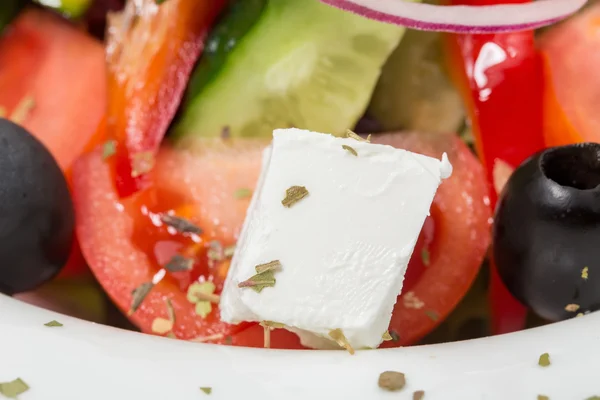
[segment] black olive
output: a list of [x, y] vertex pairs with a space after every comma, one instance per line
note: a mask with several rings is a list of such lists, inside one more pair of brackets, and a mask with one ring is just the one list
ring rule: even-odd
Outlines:
[[0, 293], [13, 294], [30, 290], [52, 278], [59, 272], [68, 259], [74, 234], [74, 211], [67, 183], [57, 163], [45, 146], [23, 128], [5, 119], [0, 118]]
[[572, 317], [581, 312], [594, 311], [600, 308], [600, 144], [586, 143], [547, 149], [531, 157], [515, 170], [500, 195], [495, 214], [493, 254], [500, 276], [512, 294], [540, 316], [551, 321], [555, 321]]

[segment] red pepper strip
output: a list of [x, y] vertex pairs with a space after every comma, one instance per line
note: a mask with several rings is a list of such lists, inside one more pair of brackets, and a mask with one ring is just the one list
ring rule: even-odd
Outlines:
[[114, 138], [116, 143], [115, 176], [118, 192], [121, 197], [126, 197], [149, 185], [146, 173], [152, 168], [155, 155], [181, 100], [191, 72], [203, 49], [205, 35], [224, 5], [226, 0], [169, 0], [158, 6], [154, 0], [144, 0], [140, 6], [139, 1], [129, 1], [124, 12], [111, 16], [108, 32], [107, 55], [109, 75], [109, 99], [107, 123], [108, 136]]
[[[494, 207], [498, 197], [494, 187], [494, 168], [498, 159], [514, 168], [534, 153], [544, 148], [543, 123], [543, 72], [541, 58], [535, 47], [533, 31], [479, 35], [448, 35], [447, 39], [453, 77], [460, 87], [472, 121], [477, 151], [486, 171], [490, 188], [490, 205]], [[527, 310], [505, 288], [493, 266], [490, 290], [492, 321], [492, 333], [497, 334], [506, 333], [524, 328]], [[522, 3], [530, 0], [450, 0], [450, 4], [485, 5], [501, 3]]]

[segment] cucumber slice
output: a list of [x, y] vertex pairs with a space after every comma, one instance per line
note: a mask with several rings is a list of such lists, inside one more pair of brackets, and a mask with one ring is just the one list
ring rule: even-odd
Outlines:
[[175, 137], [191, 134], [208, 137], [220, 136], [225, 128], [232, 137], [270, 137], [274, 128], [295, 127], [340, 135], [353, 126], [365, 111], [384, 62], [398, 43], [404, 31], [402, 27], [377, 22], [321, 4], [318, 0], [269, 0], [259, 19], [228, 56], [220, 71], [183, 110], [183, 118], [175, 130]]
[[209, 83], [214, 80], [225, 63], [229, 54], [235, 49], [240, 41], [251, 29], [255, 24], [264, 10], [268, 0], [235, 0], [229, 5], [224, 13], [224, 18], [219, 21], [211, 31], [209, 36], [205, 43], [203, 54], [190, 80], [186, 94], [186, 99], [195, 99]]

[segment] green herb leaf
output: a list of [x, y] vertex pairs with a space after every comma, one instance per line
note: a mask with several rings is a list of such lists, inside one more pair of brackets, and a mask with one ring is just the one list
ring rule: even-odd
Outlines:
[[286, 195], [282, 202], [285, 207], [289, 208], [296, 203], [307, 196], [309, 193], [305, 186], [292, 186], [286, 190]]
[[382, 335], [382, 339], [385, 341], [392, 341], [393, 339], [389, 331], [387, 331]]
[[162, 4], [166, 1], [168, 0], [155, 0], [155, 2], [157, 5], [161, 5]]
[[254, 268], [258, 274], [261, 274], [265, 272], [273, 271], [273, 272], [278, 270], [281, 269], [281, 264], [279, 260], [273, 260], [273, 261], [263, 264], [258, 265]]
[[210, 387], [200, 387], [200, 390], [204, 392], [205, 394], [210, 395], [212, 392], [212, 388]]
[[569, 312], [577, 312], [579, 310], [580, 306], [577, 304], [568, 304], [565, 308], [566, 311]]
[[257, 274], [251, 277], [245, 281], [239, 283], [238, 287], [242, 288], [247, 287], [252, 289], [259, 294], [264, 288], [269, 287], [274, 287], [276, 280], [274, 275], [276, 271], [281, 270], [281, 264], [279, 260], [275, 260], [264, 264], [257, 265], [255, 268]]
[[173, 321], [163, 318], [158, 317], [160, 318], [155, 318], [152, 323], [151, 328], [152, 332], [159, 334], [165, 334], [173, 330]]
[[418, 390], [420, 391], [415, 391], [413, 394], [413, 400], [423, 400], [425, 395], [425, 392], [422, 390]]
[[63, 325], [63, 324], [55, 320], [53, 320], [51, 321], [44, 324], [44, 325], [48, 327], [62, 327]]
[[379, 377], [378, 384], [380, 388], [390, 391], [397, 391], [403, 389], [406, 383], [405, 375], [402, 373], [394, 371], [386, 371], [381, 373]]
[[430, 253], [428, 249], [427, 248], [423, 248], [421, 252], [421, 256], [422, 264], [426, 267], [428, 267], [430, 264]]
[[600, 400], [600, 396], [590, 396], [592, 397], [589, 397], [585, 400]]
[[0, 393], [6, 397], [14, 399], [19, 395], [29, 390], [29, 386], [20, 378], [18, 378], [10, 382], [0, 383]]
[[338, 328], [339, 329], [330, 330], [329, 335], [340, 347], [346, 349], [353, 356], [355, 352], [353, 348], [345, 336], [342, 330]]
[[170, 298], [166, 298], [165, 301], [167, 309], [167, 313], [170, 321], [174, 323], [175, 323], [176, 319], [176, 315], [171, 301]]
[[346, 138], [349, 138], [362, 142], [370, 143], [371, 135], [367, 135], [369, 136], [365, 139], [358, 135], [354, 132], [348, 129], [346, 132]]
[[135, 178], [145, 174], [151, 171], [155, 164], [155, 157], [153, 152], [149, 151], [144, 151], [133, 154], [132, 159], [132, 166], [131, 177]]
[[432, 320], [434, 321], [438, 321], [439, 320], [439, 316], [436, 311], [432, 310], [426, 310], [424, 311], [427, 316], [428, 317]]
[[582, 279], [587, 280], [589, 276], [589, 269], [587, 266], [582, 269], [581, 274]]
[[538, 395], [537, 398], [537, 400], [549, 400], [549, 397], [545, 395]]
[[14, 109], [10, 117], [10, 120], [17, 124], [22, 125], [26, 120], [32, 110], [35, 106], [35, 99], [31, 96], [27, 96], [21, 100]]
[[186, 272], [192, 270], [194, 264], [194, 260], [177, 254], [170, 259], [164, 267], [166, 270], [172, 273], [181, 272]]
[[115, 154], [116, 152], [116, 143], [114, 140], [110, 140], [106, 142], [105, 142], [102, 149], [102, 156], [103, 160], [105, 160], [109, 158]]
[[187, 219], [167, 214], [161, 214], [161, 221], [166, 225], [173, 228], [178, 232], [184, 234], [193, 234], [200, 235], [203, 233], [202, 229], [197, 226], [188, 220]]
[[359, 156], [358, 155], [357, 151], [353, 148], [347, 145], [342, 145], [342, 148], [347, 151], [351, 154], [355, 156]]
[[550, 366], [551, 362], [550, 363], [550, 358], [549, 353], [544, 353], [539, 357], [538, 364], [539, 366], [546, 367]]
[[154, 286], [153, 282], [147, 282], [142, 284], [138, 287], [132, 291], [132, 298], [133, 296], [131, 307], [129, 312], [129, 316], [135, 313]]
[[195, 313], [205, 319], [208, 316], [212, 310], [212, 303], [218, 304], [220, 299], [219, 296], [214, 294], [215, 288], [216, 288], [213, 282], [208, 281], [201, 283], [193, 283], [188, 289], [187, 294], [187, 298], [191, 303], [195, 304]]
[[234, 245], [224, 248], [223, 254], [225, 258], [232, 258], [235, 252], [236, 246]]
[[241, 199], [248, 198], [252, 196], [252, 190], [251, 190], [247, 188], [239, 188], [241, 189], [237, 189], [234, 193], [234, 197], [237, 199]]

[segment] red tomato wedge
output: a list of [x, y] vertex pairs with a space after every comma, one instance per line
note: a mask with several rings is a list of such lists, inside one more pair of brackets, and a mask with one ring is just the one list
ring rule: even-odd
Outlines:
[[[373, 142], [385, 144], [438, 158], [446, 151], [453, 168], [453, 175], [441, 184], [432, 205], [429, 220], [433, 227], [433, 242], [428, 246], [429, 258], [429, 265], [424, 267], [415, 283], [407, 282], [395, 306], [389, 330], [397, 333], [400, 339], [395, 342], [384, 342], [382, 347], [393, 347], [415, 343], [442, 322], [464, 296], [473, 282], [485, 257], [490, 242], [491, 210], [489, 206], [488, 187], [485, 183], [485, 172], [482, 166], [464, 143], [458, 137], [449, 135], [428, 135], [420, 133], [392, 134], [376, 136]], [[414, 273], [415, 261], [421, 257], [417, 246], [409, 265], [409, 273]], [[428, 230], [424, 229], [421, 234], [421, 239]]]
[[580, 14], [555, 27], [543, 35], [539, 43], [540, 49], [545, 59], [545, 73], [547, 81], [546, 87], [544, 116], [546, 141], [548, 146], [555, 146], [587, 141], [594, 142], [600, 141], [600, 73], [597, 68], [600, 63], [600, 3], [593, 3]]
[[14, 116], [51, 151], [63, 170], [67, 171], [93, 138], [97, 127], [105, 113], [106, 93], [106, 77], [103, 47], [100, 43], [52, 13], [40, 10], [31, 9], [24, 12], [14, 21], [0, 38], [0, 104], [6, 116]]
[[[205, 318], [196, 314], [195, 307], [186, 297], [186, 291], [192, 282], [213, 281], [219, 294], [230, 263], [223, 250], [236, 242], [260, 169], [261, 157], [265, 142], [246, 139], [235, 141], [215, 141], [192, 140], [173, 148], [163, 146], [157, 157], [156, 166], [151, 174], [153, 186], [126, 199], [120, 199], [111, 178], [109, 161], [103, 159], [100, 149], [82, 158], [74, 169], [74, 188], [77, 217], [77, 232], [85, 256], [97, 278], [114, 301], [125, 312], [129, 310], [133, 300], [132, 291], [145, 282], [158, 282], [130, 319], [145, 332], [153, 334], [152, 324], [156, 317], [166, 318], [168, 314], [165, 299], [170, 298], [176, 315], [173, 333], [180, 339], [207, 338], [212, 342], [257, 347], [263, 347], [263, 328], [254, 324], [229, 325], [219, 321], [217, 307]], [[400, 334], [400, 341], [386, 345], [412, 344], [438, 324], [429, 317], [437, 316], [442, 320], [464, 295], [479, 269], [489, 242], [489, 222], [491, 213], [486, 201], [487, 191], [481, 166], [463, 143], [454, 137], [407, 134], [379, 136], [377, 141], [436, 156], [447, 152], [454, 167], [454, 176], [442, 184], [410, 265], [405, 289], [425, 304], [419, 308], [404, 307], [406, 303], [401, 298], [396, 308], [391, 328]], [[163, 217], [168, 211], [204, 231], [198, 236], [183, 235], [165, 225]], [[279, 348], [301, 348], [296, 336], [284, 330], [272, 331], [271, 346]], [[177, 254], [194, 259], [192, 269], [178, 272], [166, 272], [162, 268]], [[429, 253], [428, 260], [420, 257], [425, 247]]]
[[[97, 142], [96, 129], [105, 112], [106, 94], [106, 77], [103, 47], [100, 43], [52, 13], [31, 8], [23, 12], [0, 37], [0, 113], [24, 126], [49, 149], [69, 179], [73, 161], [92, 143]], [[76, 242], [72, 254], [60, 276], [73, 276], [88, 271]]]
[[128, 1], [123, 13], [110, 15], [106, 50], [109, 74], [109, 99], [107, 125], [107, 134], [117, 140], [116, 182], [119, 194], [124, 198], [149, 184], [147, 173], [153, 167], [155, 154], [182, 98], [190, 74], [203, 48], [205, 35], [224, 5], [226, 0], [169, 0], [158, 5], [155, 0]]

